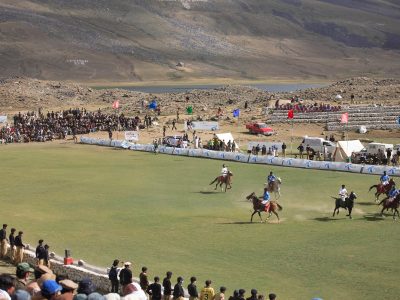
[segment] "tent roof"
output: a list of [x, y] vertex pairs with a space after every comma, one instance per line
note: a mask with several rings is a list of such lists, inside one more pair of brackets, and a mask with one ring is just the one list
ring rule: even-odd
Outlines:
[[349, 157], [351, 156], [352, 152], [359, 152], [365, 148], [362, 143], [358, 140], [351, 140], [349, 141], [338, 141], [337, 143], [337, 147], [342, 149], [343, 152]]
[[237, 150], [238, 148], [238, 146], [236, 142], [231, 133], [219, 133], [221, 134], [216, 134], [216, 135], [218, 139], [223, 141], [224, 143], [228, 143], [228, 141], [233, 141], [235, 142], [235, 146]]

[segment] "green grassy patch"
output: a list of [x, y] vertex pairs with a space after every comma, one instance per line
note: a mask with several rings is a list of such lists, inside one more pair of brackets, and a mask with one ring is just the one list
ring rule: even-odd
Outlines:
[[[71, 249], [73, 258], [108, 267], [115, 258], [133, 261], [135, 275], [139, 274], [141, 266], [147, 265], [151, 278], [155, 275], [163, 276], [168, 270], [187, 279], [193, 275], [197, 276], [200, 287], [206, 279], [212, 279], [214, 287], [227, 286], [229, 295], [236, 288], [256, 288], [262, 293], [276, 292], [283, 299], [310, 299], [314, 296], [330, 299], [377, 299], [384, 290], [386, 299], [396, 299], [399, 291], [397, 280], [400, 269], [397, 263], [399, 243], [397, 238], [400, 224], [389, 217], [382, 219], [375, 215], [379, 210], [367, 188], [378, 181], [378, 176], [232, 163], [228, 163], [233, 173], [233, 189], [225, 193], [213, 189], [208, 183], [220, 173], [222, 161], [144, 153], [81, 145], [32, 144], [0, 146], [3, 175], [0, 184], [2, 206], [1, 221], [24, 231], [26, 241], [34, 245], [39, 238], [44, 238], [57, 253], [62, 254], [64, 249]], [[254, 191], [260, 194], [270, 169], [283, 179], [281, 204], [284, 208], [280, 215], [283, 221], [277, 225], [274, 215], [268, 224], [249, 223], [252, 206], [244, 197]], [[345, 211], [341, 210], [339, 217], [331, 218], [334, 205], [333, 199], [342, 183], [358, 194], [353, 221], [345, 217]]]

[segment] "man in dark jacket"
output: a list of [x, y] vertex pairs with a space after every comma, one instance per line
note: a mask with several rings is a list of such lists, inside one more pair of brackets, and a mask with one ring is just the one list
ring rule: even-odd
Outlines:
[[1, 245], [0, 254], [0, 258], [4, 258], [6, 256], [7, 250], [7, 236], [6, 229], [8, 225], [7, 224], [3, 224], [3, 226], [1, 230], [0, 231], [0, 237]]
[[115, 259], [112, 266], [111, 267], [108, 276], [109, 274], [109, 279], [111, 283], [111, 293], [119, 293], [119, 287], [118, 270], [119, 260], [117, 259]]
[[140, 285], [143, 290], [144, 291], [146, 292], [149, 285], [149, 283], [147, 273], [147, 267], [142, 267], [142, 271], [139, 276], [140, 281]]
[[12, 228], [9, 236], [10, 250], [10, 260], [13, 261], [15, 260], [16, 247], [15, 246], [15, 236], [14, 236], [16, 229], [14, 228]]
[[189, 300], [197, 300], [198, 298], [198, 293], [196, 283], [196, 277], [191, 277], [190, 280], [191, 283], [187, 287], [189, 295]]
[[120, 283], [122, 286], [122, 291], [124, 291], [126, 286], [127, 285], [131, 283], [132, 283], [132, 272], [130, 268], [131, 264], [130, 262], [125, 262], [124, 265], [124, 270], [123, 268], [120, 272]]
[[171, 283], [172, 272], [168, 271], [166, 274], [166, 276], [163, 280], [164, 295], [164, 299], [162, 300], [170, 300], [172, 292]]
[[183, 300], [184, 296], [184, 291], [182, 286], [183, 282], [183, 278], [179, 276], [177, 279], [177, 282], [174, 287], [173, 294], [173, 299], [176, 300]]
[[158, 276], [157, 276], [155, 277], [154, 278], [154, 283], [150, 284], [147, 290], [147, 293], [151, 296], [151, 300], [161, 300], [161, 293], [162, 289], [160, 284], [159, 281], [160, 280]]
[[43, 239], [40, 239], [38, 242], [38, 246], [36, 248], [36, 252], [35, 250], [37, 262], [38, 265], [44, 265], [44, 261], [46, 257], [45, 249], [44, 248], [43, 243]]
[[24, 251], [25, 246], [22, 241], [22, 238], [23, 232], [21, 231], [20, 230], [16, 238], [15, 239], [16, 252], [15, 263], [17, 264], [22, 262], [23, 261]]

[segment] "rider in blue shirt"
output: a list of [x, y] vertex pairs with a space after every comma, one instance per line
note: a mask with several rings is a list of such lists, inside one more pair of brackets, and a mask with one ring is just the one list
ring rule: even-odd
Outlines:
[[270, 188], [273, 183], [274, 182], [275, 182], [277, 178], [273, 173], [272, 170], [267, 178], [268, 185]]
[[393, 201], [395, 197], [399, 194], [400, 194], [400, 190], [396, 189], [394, 185], [389, 192], [389, 201]]
[[262, 204], [266, 204], [268, 203], [270, 199], [270, 195], [268, 191], [268, 190], [265, 189], [263, 197]]
[[380, 178], [380, 182], [381, 180], [382, 185], [386, 185], [389, 184], [390, 177], [386, 174], [386, 172], [385, 170], [383, 174]]

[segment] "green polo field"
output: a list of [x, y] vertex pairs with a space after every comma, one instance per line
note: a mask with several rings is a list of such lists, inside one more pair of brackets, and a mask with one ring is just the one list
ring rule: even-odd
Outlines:
[[[257, 288], [260, 293], [276, 292], [279, 299], [310, 299], [317, 296], [326, 299], [397, 299], [400, 291], [398, 280], [399, 272], [400, 221], [377, 216], [378, 209], [368, 188], [379, 180], [376, 176], [230, 163], [229, 167], [234, 174], [233, 188], [226, 193], [215, 191], [208, 183], [220, 173], [222, 161], [152, 154], [92, 146], [48, 143], [50, 144], [0, 145], [1, 168], [0, 193], [1, 201], [0, 222], [16, 228], [24, 231], [25, 242], [35, 246], [38, 239], [43, 238], [57, 254], [63, 255], [63, 249], [70, 249], [73, 257], [100, 266], [109, 266], [115, 258], [132, 261], [136, 277], [143, 265], [148, 266], [150, 277], [158, 275], [162, 278], [167, 270], [172, 270], [174, 278], [183, 275], [187, 286], [190, 276], [197, 275], [199, 287], [207, 279], [212, 279], [214, 288], [225, 285], [229, 296], [237, 288]], [[277, 225], [275, 216], [267, 223], [249, 223], [252, 206], [244, 197], [254, 191], [261, 194], [267, 173], [271, 170], [282, 178], [281, 223]], [[358, 194], [352, 221], [345, 217], [345, 211], [341, 210], [339, 217], [331, 218], [334, 205], [333, 199], [342, 183]]]

